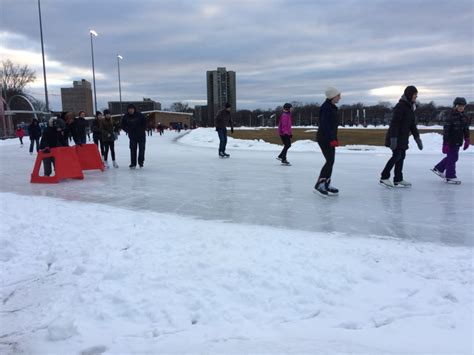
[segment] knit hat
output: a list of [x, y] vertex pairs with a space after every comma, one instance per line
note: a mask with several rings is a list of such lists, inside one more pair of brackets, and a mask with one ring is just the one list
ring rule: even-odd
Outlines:
[[227, 103], [224, 105], [225, 109], [230, 108], [232, 107], [230, 103]]
[[414, 86], [407, 86], [404, 91], [404, 95], [407, 99], [407, 100], [411, 102], [414, 94], [417, 94], [418, 92], [417, 88]]
[[110, 114], [110, 110], [106, 109], [104, 111], [104, 115]]
[[456, 97], [453, 103], [454, 106], [460, 105], [465, 106], [467, 103], [465, 98], [461, 97]]
[[290, 110], [292, 107], [293, 106], [289, 103], [285, 103], [283, 107], [283, 109], [288, 110]]
[[341, 94], [339, 90], [333, 87], [328, 87], [325, 92], [326, 98], [328, 99], [332, 99]]

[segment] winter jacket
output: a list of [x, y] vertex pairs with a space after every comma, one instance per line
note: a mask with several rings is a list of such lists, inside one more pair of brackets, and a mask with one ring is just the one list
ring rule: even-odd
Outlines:
[[453, 110], [450, 115], [447, 119], [444, 126], [443, 141], [444, 144], [448, 144], [450, 146], [454, 146], [458, 147], [463, 145], [463, 140], [470, 138], [469, 125], [469, 121], [467, 116], [463, 113]]
[[137, 140], [141, 139], [146, 137], [146, 129], [147, 125], [145, 116], [141, 113], [136, 110], [132, 116], [128, 112], [123, 116], [121, 124], [123, 130], [128, 134], [129, 138]]
[[112, 142], [115, 140], [114, 131], [114, 124], [112, 120], [113, 119], [109, 119], [105, 118], [106, 119], [103, 119], [100, 126], [101, 130], [101, 136], [102, 142]]
[[[30, 139], [37, 139], [41, 137], [41, 128], [39, 125], [38, 121], [35, 119], [28, 127], [28, 130]], [[36, 122], [36, 124], [32, 123], [35, 122]]]
[[76, 137], [78, 141], [85, 141], [86, 139], [86, 129], [88, 125], [87, 121], [84, 119], [86, 118], [78, 117], [74, 120], [75, 131]]
[[216, 130], [221, 129], [225, 129], [229, 124], [232, 129], [233, 129], [233, 123], [232, 119], [231, 114], [228, 110], [224, 109], [220, 111], [216, 114], [215, 121], [215, 126]]
[[337, 113], [338, 109], [337, 106], [332, 103], [331, 100], [327, 99], [320, 108], [319, 114], [320, 120], [316, 138], [317, 142], [324, 144], [328, 144], [332, 141], [337, 140], [338, 122], [338, 118]]
[[23, 128], [20, 128], [16, 130], [16, 137], [21, 138], [25, 136], [25, 130], [24, 132]]
[[291, 112], [283, 112], [280, 118], [278, 129], [278, 134], [281, 136], [286, 135], [291, 136], [292, 134], [292, 119]]
[[96, 118], [92, 121], [91, 126], [91, 130], [93, 134], [94, 137], [97, 137], [97, 135], [100, 139], [101, 135], [101, 128], [100, 126], [101, 122], [102, 121], [97, 118]]
[[385, 138], [385, 146], [390, 148], [391, 138], [397, 138], [397, 149], [408, 149], [408, 144], [410, 133], [413, 134], [414, 138], [419, 138], [419, 132], [416, 125], [416, 119], [413, 104], [408, 101], [404, 95], [402, 97], [394, 108], [391, 122]]
[[65, 136], [63, 131], [58, 131], [56, 127], [52, 127], [48, 126], [43, 132], [40, 143], [40, 149], [43, 149], [47, 147], [52, 148], [65, 146], [69, 146], [68, 145], [67, 137]]

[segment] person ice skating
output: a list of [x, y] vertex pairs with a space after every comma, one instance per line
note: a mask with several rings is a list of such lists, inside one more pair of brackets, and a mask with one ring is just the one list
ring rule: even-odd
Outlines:
[[130, 168], [135, 170], [137, 162], [137, 146], [138, 148], [138, 163], [141, 169], [144, 165], [145, 155], [146, 133], [147, 124], [145, 116], [140, 112], [138, 112], [136, 108], [132, 103], [127, 106], [127, 113], [123, 116], [121, 125], [123, 130], [127, 133], [130, 143], [131, 161]]
[[20, 126], [18, 126], [15, 133], [16, 135], [16, 137], [18, 137], [20, 141], [21, 147], [23, 147], [23, 137], [25, 136], [25, 132], [23, 128]]
[[226, 153], [227, 135], [227, 126], [231, 126], [231, 134], [234, 131], [232, 118], [231, 115], [231, 111], [232, 107], [230, 103], [226, 103], [223, 109], [218, 112], [215, 118], [215, 128], [218, 134], [219, 140], [220, 141], [219, 148], [219, 158], [227, 158], [231, 156]]
[[33, 154], [33, 150], [36, 142], [36, 152], [38, 152], [39, 148], [39, 143], [41, 136], [41, 126], [40, 128], [38, 119], [34, 118], [33, 118], [32, 122], [28, 127], [28, 131], [30, 139], [30, 145], [29, 150], [30, 154]]
[[114, 143], [115, 139], [114, 124], [109, 110], [105, 109], [104, 112], [105, 117], [101, 122], [101, 139], [104, 146], [104, 166], [109, 169], [108, 158], [109, 149], [110, 151], [114, 169], [119, 167], [115, 160], [115, 154]]
[[86, 134], [88, 123], [85, 119], [86, 115], [85, 111], [80, 111], [78, 116], [74, 121], [75, 130], [76, 138], [75, 143], [78, 144], [86, 144], [87, 142], [87, 132]]
[[96, 144], [100, 150], [101, 156], [103, 160], [104, 153], [104, 149], [102, 141], [101, 123], [103, 119], [103, 117], [102, 112], [98, 111], [97, 111], [94, 119], [91, 124], [91, 128], [93, 136], [93, 140], [94, 144]]
[[[387, 163], [381, 174], [380, 184], [389, 188], [396, 187], [410, 187], [411, 183], [403, 179], [403, 165], [407, 150], [410, 132], [413, 135], [419, 149], [422, 150], [423, 146], [416, 124], [415, 110], [418, 91], [415, 86], [407, 86], [403, 95], [397, 104], [394, 108], [391, 122], [385, 138], [385, 145], [392, 150], [392, 156]], [[390, 180], [390, 173], [393, 167], [395, 167], [393, 184]]]
[[466, 103], [466, 99], [458, 96], [453, 103], [453, 108], [444, 126], [443, 139], [442, 153], [448, 155], [438, 163], [432, 170], [436, 174], [442, 178], [448, 183], [455, 184], [460, 184], [461, 182], [456, 175], [456, 163], [458, 159], [460, 147], [463, 146], [463, 150], [469, 149], [470, 143], [469, 120], [464, 113]]
[[283, 149], [277, 158], [284, 165], [291, 165], [287, 159], [287, 150], [291, 147], [292, 129], [292, 118], [291, 113], [292, 105], [289, 103], [285, 103], [283, 107], [283, 112], [280, 118], [278, 129], [278, 133], [283, 143], [284, 147]]
[[332, 172], [335, 159], [335, 155], [336, 147], [339, 145], [337, 136], [338, 126], [338, 118], [337, 113], [338, 109], [336, 105], [341, 100], [341, 92], [335, 88], [331, 87], [325, 91], [326, 100], [321, 107], [319, 112], [320, 120], [316, 139], [326, 161], [322, 168], [318, 179], [315, 185], [315, 191], [323, 196], [332, 195], [337, 195], [340, 191], [331, 185]]
[[[62, 119], [54, 117], [48, 121], [48, 126], [43, 132], [41, 139], [40, 145], [40, 149], [45, 153], [49, 153], [52, 149], [57, 147], [68, 146], [68, 138], [64, 135], [65, 123]], [[54, 157], [43, 158], [44, 175], [49, 177], [52, 173], [52, 165], [54, 165]]]
[[61, 115], [60, 119], [65, 123], [65, 127], [63, 130], [63, 134], [68, 146], [70, 141], [75, 141], [73, 142], [77, 145], [81, 145], [81, 144], [78, 139], [77, 134], [75, 122], [73, 114], [71, 112], [65, 111], [67, 112], [62, 112]]

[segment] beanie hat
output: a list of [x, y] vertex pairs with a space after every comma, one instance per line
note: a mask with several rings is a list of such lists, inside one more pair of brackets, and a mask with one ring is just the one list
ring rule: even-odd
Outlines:
[[231, 108], [232, 107], [230, 103], [226, 103], [224, 107], [226, 108], [224, 109]]
[[326, 98], [328, 99], [332, 99], [339, 95], [340, 95], [340, 91], [333, 87], [328, 87], [325, 92]]
[[292, 108], [292, 105], [289, 103], [285, 103], [283, 107], [283, 109], [288, 110]]
[[110, 114], [110, 110], [106, 109], [104, 111], [104, 115]]
[[465, 106], [467, 103], [465, 98], [461, 97], [456, 97], [453, 103], [454, 106], [460, 105]]
[[130, 103], [127, 107], [127, 112], [128, 110], [128, 109], [132, 108], [136, 111], [137, 111], [135, 105], [131, 104]]
[[96, 111], [96, 117], [99, 117], [97, 116], [102, 115], [102, 112], [100, 111]]
[[414, 86], [407, 86], [404, 91], [404, 95], [411, 103], [414, 94], [418, 93], [418, 91], [416, 87]]

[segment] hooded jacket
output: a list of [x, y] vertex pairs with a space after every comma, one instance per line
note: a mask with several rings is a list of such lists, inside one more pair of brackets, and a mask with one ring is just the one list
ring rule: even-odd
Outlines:
[[[123, 116], [121, 124], [122, 128], [128, 135], [130, 139], [138, 140], [146, 137], [146, 127], [147, 125], [145, 116], [140, 112], [139, 113], [134, 105], [129, 105], [127, 109], [127, 113]], [[128, 112], [128, 108], [135, 108], [134, 114], [130, 115]]]
[[414, 138], [419, 138], [419, 132], [416, 125], [416, 119], [414, 111], [414, 105], [403, 95], [394, 108], [391, 122], [385, 138], [385, 146], [390, 147], [391, 138], [397, 138], [397, 149], [403, 149], [405, 150], [409, 148], [408, 144], [410, 133], [413, 134]]
[[283, 112], [281, 116], [280, 117], [278, 129], [278, 134], [281, 136], [286, 135], [291, 136], [292, 134], [292, 117], [291, 112], [287, 111], [289, 112]]
[[444, 126], [443, 139], [443, 143], [452, 146], [458, 147], [462, 145], [464, 140], [469, 140], [470, 136], [469, 127], [469, 122], [468, 117], [463, 113], [452, 109], [450, 116], [448, 117]]
[[[28, 126], [28, 131], [30, 139], [39, 139], [41, 136], [41, 128], [37, 119], [33, 119], [32, 123]], [[33, 123], [36, 122], [36, 124]]]

